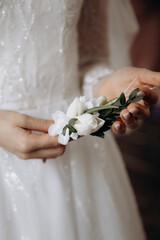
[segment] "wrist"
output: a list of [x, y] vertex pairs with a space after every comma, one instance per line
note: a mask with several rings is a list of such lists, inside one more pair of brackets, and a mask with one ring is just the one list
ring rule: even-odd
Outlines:
[[106, 77], [114, 71], [110, 69], [105, 65], [103, 64], [97, 64], [86, 72], [83, 81], [83, 94], [89, 97], [90, 98], [96, 97], [100, 96], [99, 90], [101, 89], [101, 84], [102, 86], [105, 81]]

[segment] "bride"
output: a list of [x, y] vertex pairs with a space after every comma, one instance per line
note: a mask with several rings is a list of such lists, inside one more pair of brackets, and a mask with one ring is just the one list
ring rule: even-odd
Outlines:
[[[144, 119], [149, 116], [149, 106], [157, 101], [157, 94], [150, 86], [160, 86], [160, 74], [143, 69], [125, 68], [112, 72], [112, 67], [109, 63], [108, 33], [106, 23], [107, 18], [108, 0], [59, 0], [35, 0], [23, 1], [25, 0], [6, 1], [2, 0], [0, 4], [0, 29], [1, 33], [0, 46], [0, 147], [0, 239], [7, 240], [79, 240], [143, 240], [145, 236], [133, 194], [120, 153], [110, 132], [107, 132], [104, 140], [92, 136], [84, 137], [74, 142], [70, 142], [66, 148], [57, 142], [57, 137], [53, 138], [47, 134], [49, 126], [52, 124], [51, 115], [56, 110], [66, 111], [68, 104], [76, 97], [84, 93], [90, 97], [105, 95], [109, 98], [117, 96], [129, 86], [135, 78], [132, 88], [140, 87], [139, 95], [144, 96], [144, 101], [137, 103], [132, 103], [127, 109], [122, 111], [120, 118], [114, 123], [112, 128], [115, 133], [122, 134], [128, 127], [132, 129], [138, 127], [138, 119]], [[46, 165], [40, 160], [47, 158]]]

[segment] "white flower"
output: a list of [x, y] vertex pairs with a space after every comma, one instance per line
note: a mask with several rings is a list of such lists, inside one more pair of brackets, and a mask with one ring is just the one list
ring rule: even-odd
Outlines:
[[76, 133], [71, 133], [71, 135], [69, 135], [69, 130], [67, 127], [66, 132], [64, 136], [63, 133], [59, 134], [58, 138], [58, 142], [63, 145], [67, 145], [70, 139], [71, 138], [75, 140], [78, 138], [78, 134]]
[[69, 143], [69, 137], [70, 139], [69, 134], [69, 130], [67, 127], [65, 135], [61, 134], [63, 133], [59, 134], [58, 138], [58, 142], [63, 145], [67, 145], [68, 141]]
[[87, 110], [93, 108], [101, 106], [100, 105], [100, 104], [97, 98], [93, 98], [93, 99], [87, 101], [85, 105], [85, 106]]
[[90, 99], [89, 101], [89, 98], [88, 100], [86, 96], [81, 96], [79, 99], [84, 105], [85, 112], [87, 110], [95, 107], [99, 107], [100, 105], [100, 104], [97, 98]]
[[80, 96], [79, 98], [80, 102], [84, 104], [85, 105], [87, 101], [88, 103], [89, 99], [85, 96]]
[[70, 104], [66, 114], [68, 116], [66, 117], [73, 118], [84, 113], [85, 109], [84, 104], [80, 101], [78, 97], [76, 97], [71, 104]]
[[92, 115], [87, 113], [76, 117], [77, 119], [76, 124], [75, 122], [74, 127], [77, 131], [77, 134], [82, 136], [83, 135], [90, 135], [92, 133], [97, 131], [98, 130], [104, 125], [105, 121], [99, 118], [95, 115]]
[[78, 134], [76, 133], [72, 133], [69, 137], [69, 130], [67, 127], [66, 132], [64, 136], [62, 132], [63, 130], [63, 129], [68, 123], [70, 119], [62, 112], [60, 111], [58, 111], [53, 114], [52, 115], [53, 121], [54, 119], [54, 124], [51, 125], [48, 130], [49, 135], [54, 136], [58, 135], [58, 142], [63, 145], [67, 145], [67, 142], [68, 144], [70, 138], [74, 139], [75, 141], [78, 137]]
[[[75, 140], [78, 138], [78, 135], [88, 135], [92, 133], [97, 131], [99, 129], [104, 125], [104, 120], [98, 118], [99, 112], [94, 112], [96, 113], [92, 115], [84, 112], [89, 109], [92, 108], [100, 106], [100, 104], [96, 98], [91, 100], [88, 100], [85, 96], [81, 96], [80, 98], [76, 97], [70, 105], [65, 116], [64, 112], [58, 111], [51, 115], [55, 123], [49, 127], [48, 132], [51, 136], [55, 136], [58, 135], [58, 142], [66, 146], [70, 139], [71, 138]], [[76, 118], [77, 120], [73, 127], [77, 130], [77, 133], [73, 133], [69, 134], [69, 130], [70, 131], [68, 127], [66, 127], [65, 135], [63, 135], [63, 129], [67, 124], [68, 126], [69, 122], [72, 118]]]
[[56, 111], [56, 112], [52, 114], [52, 117], [54, 121], [54, 124], [51, 125], [48, 130], [49, 135], [54, 136], [58, 135], [58, 134], [62, 133], [62, 131], [64, 127], [64, 126], [68, 124], [69, 119], [64, 113], [60, 111]]

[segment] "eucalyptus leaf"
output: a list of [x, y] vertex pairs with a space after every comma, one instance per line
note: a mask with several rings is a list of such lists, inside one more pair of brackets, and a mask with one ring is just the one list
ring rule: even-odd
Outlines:
[[72, 118], [71, 120], [70, 118], [69, 125], [74, 126], [75, 122], [76, 124], [77, 118]]
[[136, 97], [139, 90], [139, 88], [134, 89], [130, 94], [129, 97], [130, 101], [131, 100], [135, 98]]
[[114, 106], [121, 107], [120, 96], [112, 105]]
[[111, 109], [115, 109], [119, 108], [116, 106], [110, 105], [107, 105], [103, 106], [92, 108], [86, 111], [86, 113], [93, 114], [91, 113], [102, 111], [100, 110]]
[[132, 103], [135, 103], [141, 100], [143, 100], [143, 97], [141, 96], [139, 96], [131, 100]]
[[67, 127], [68, 128], [67, 124], [63, 129], [62, 132], [62, 133], [65, 137], [66, 131]]
[[104, 132], [99, 130], [97, 132], [91, 133], [92, 136], [96, 136], [102, 138], [104, 138]]
[[115, 116], [111, 116], [110, 118], [112, 121], [116, 121], [117, 120]]
[[104, 118], [111, 114], [113, 111], [113, 109], [104, 109], [106, 110], [101, 110], [99, 111], [100, 115], [100, 117]]
[[71, 135], [71, 133], [76, 133], [77, 131], [74, 127], [69, 124], [67, 125], [69, 129], [69, 135]]
[[65, 126], [62, 131], [62, 134], [65, 135], [66, 133], [67, 127], [69, 130], [69, 135], [71, 135], [71, 133], [76, 133], [77, 132], [75, 128], [69, 124]]
[[120, 100], [119, 98], [121, 105], [124, 105], [126, 102], [125, 94], [122, 92], [120, 96]]

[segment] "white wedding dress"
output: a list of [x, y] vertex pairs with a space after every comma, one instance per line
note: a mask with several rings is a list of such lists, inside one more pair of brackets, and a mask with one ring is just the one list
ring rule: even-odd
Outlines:
[[[49, 160], [44, 165], [41, 160], [22, 160], [1, 148], [0, 153], [0, 240], [136, 240], [145, 240], [143, 229], [127, 174], [119, 151], [112, 136], [111, 132], [107, 132], [104, 140], [91, 136], [82, 138], [69, 144], [64, 155], [56, 159]], [[1, 0], [0, 6], [0, 108], [13, 110], [42, 118], [51, 119], [51, 114], [57, 110], [66, 111], [68, 104], [78, 95], [82, 94], [81, 90], [83, 85], [84, 92], [90, 91], [92, 83], [95, 82], [96, 77], [107, 73], [107, 63], [108, 59], [106, 22], [107, 0], [54, 0]], [[78, 71], [78, 62], [80, 67]]]

